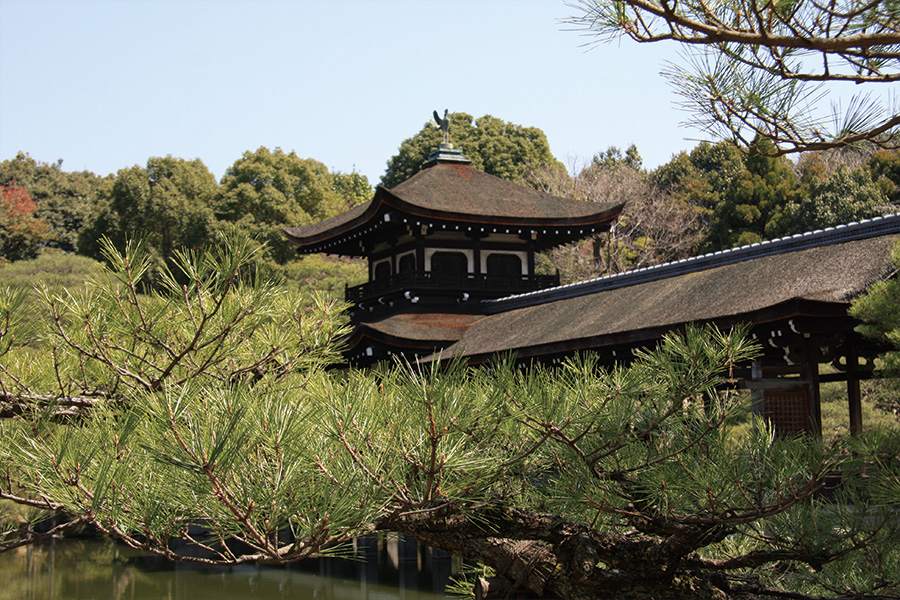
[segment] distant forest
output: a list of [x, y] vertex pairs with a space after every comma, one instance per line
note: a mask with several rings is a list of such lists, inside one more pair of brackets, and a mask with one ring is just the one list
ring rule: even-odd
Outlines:
[[[476, 119], [462, 112], [451, 115], [454, 140], [477, 169], [557, 195], [592, 202], [627, 202], [626, 209], [611, 231], [543, 255], [538, 266], [545, 272], [559, 271], [565, 283], [895, 212], [900, 208], [900, 152], [863, 146], [775, 158], [725, 142], [698, 144], [692, 151], [675, 154], [669, 162], [651, 170], [644, 169], [638, 149], [610, 147], [580, 164], [563, 165], [551, 155], [547, 138], [540, 129], [512, 124], [488, 115]], [[130, 238], [143, 238], [159, 270], [179, 250], [198, 249], [215, 243], [225, 232], [243, 234], [265, 247], [259, 270], [296, 281], [299, 285], [334, 290], [366, 277], [362, 263], [331, 257], [297, 257], [280, 228], [308, 224], [332, 217], [370, 199], [374, 191], [366, 177], [358, 173], [330, 172], [322, 162], [279, 149], [261, 148], [243, 153], [217, 182], [202, 161], [171, 157], [151, 157], [144, 166], [126, 167], [109, 176], [63, 170], [63, 161], [44, 163], [24, 152], [0, 163], [0, 263], [29, 259], [47, 251], [70, 253], [101, 259], [99, 240], [105, 236], [120, 248]], [[391, 187], [413, 175], [440, 141], [440, 130], [427, 123], [420, 132], [404, 141], [389, 163], [381, 184]]]

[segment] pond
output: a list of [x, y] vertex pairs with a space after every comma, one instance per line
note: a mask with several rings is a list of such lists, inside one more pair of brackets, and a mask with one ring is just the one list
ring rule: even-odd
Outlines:
[[288, 599], [345, 600], [442, 600], [448, 597], [442, 593], [458, 561], [443, 553], [416, 547], [415, 543], [394, 537], [362, 539], [356, 545], [357, 556], [367, 560], [352, 560], [331, 558], [312, 560], [288, 567], [272, 567], [253, 565], [225, 568], [198, 567], [182, 563], [174, 564], [161, 558], [144, 554], [107, 540], [83, 539], [63, 539], [0, 553], [0, 600], [262, 600]]

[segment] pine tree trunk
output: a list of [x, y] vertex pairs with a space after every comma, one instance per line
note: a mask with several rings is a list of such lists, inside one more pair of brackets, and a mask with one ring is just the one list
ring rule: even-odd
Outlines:
[[518, 509], [500, 510], [493, 514], [480, 512], [478, 522], [472, 521], [456, 507], [449, 503], [429, 510], [386, 519], [379, 524], [379, 529], [400, 532], [428, 545], [492, 567], [497, 578], [476, 583], [476, 592], [483, 598], [556, 598], [562, 600], [619, 600], [659, 598], [693, 600], [706, 598], [722, 600], [755, 598], [751, 592], [731, 589], [725, 574], [705, 569], [699, 569], [690, 556], [692, 545], [688, 536], [654, 537], [636, 533], [628, 536], [599, 532], [587, 526], [551, 516]]

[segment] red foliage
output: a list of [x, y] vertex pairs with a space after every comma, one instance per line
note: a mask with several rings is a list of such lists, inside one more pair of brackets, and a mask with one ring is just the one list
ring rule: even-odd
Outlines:
[[12, 186], [0, 186], [0, 261], [9, 260], [17, 260], [34, 257], [43, 243], [47, 240], [49, 231], [48, 222], [34, 216], [37, 205], [26, 190], [13, 181]]
[[0, 186], [0, 194], [2, 194], [2, 208], [10, 218], [33, 214], [37, 207], [36, 203], [25, 189], [19, 186], [14, 179], [11, 186]]

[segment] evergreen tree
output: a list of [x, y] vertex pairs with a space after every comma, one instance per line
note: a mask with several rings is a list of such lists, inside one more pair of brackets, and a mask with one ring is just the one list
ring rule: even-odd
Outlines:
[[188, 160], [168, 156], [149, 158], [146, 167], [135, 166], [118, 171], [108, 196], [100, 199], [89, 224], [82, 229], [79, 235], [79, 246], [84, 254], [100, 259], [103, 255], [101, 239], [106, 237], [122, 250], [130, 237], [141, 237], [145, 242], [147, 251], [154, 257], [154, 272], [159, 272], [165, 263], [174, 257], [176, 250], [199, 249], [214, 241], [215, 223], [210, 204], [218, 187], [214, 178], [200, 159]]
[[307, 225], [339, 214], [367, 195], [368, 182], [353, 174], [340, 176], [336, 181], [325, 165], [313, 159], [300, 158], [295, 152], [286, 153], [278, 147], [273, 152], [263, 146], [253, 152], [248, 151], [228, 169], [215, 196], [214, 204], [216, 216], [219, 220], [233, 224], [240, 231], [266, 244], [268, 259], [282, 265], [295, 256], [295, 247], [283, 236], [282, 227]]
[[[474, 119], [471, 115], [459, 112], [450, 114], [450, 137], [454, 147], [462, 149], [465, 156], [471, 161], [474, 168], [511, 181], [522, 182], [526, 180], [529, 170], [549, 167], [565, 169], [552, 155], [546, 135], [540, 129], [513, 124], [489, 115]], [[420, 132], [402, 142], [397, 154], [390, 159], [381, 183], [388, 188], [398, 185], [418, 172], [432, 151], [438, 148], [441, 141], [441, 130], [432, 123], [426, 123]]]
[[814, 178], [806, 187], [804, 197], [792, 209], [792, 232], [811, 231], [817, 229], [849, 223], [876, 216], [884, 212], [888, 202], [881, 188], [873, 182], [867, 169], [863, 168], [852, 171], [841, 164], [836, 171], [823, 178]]
[[[664, 71], [690, 113], [689, 124], [718, 137], [752, 148], [760, 137], [774, 142], [761, 151], [773, 155], [848, 147], [864, 142], [895, 150], [900, 144], [900, 115], [889, 95], [878, 98], [872, 88], [892, 86], [900, 74], [900, 32], [897, 27], [899, 9], [895, 0], [875, 2], [860, 0], [827, 3], [786, 1], [724, 0], [712, 4], [704, 1], [672, 3], [665, 0], [581, 0], [572, 6], [578, 13], [569, 19], [569, 24], [602, 42], [627, 38], [640, 42], [681, 42], [686, 64], [671, 64]], [[853, 96], [844, 109], [814, 110], [833, 93], [850, 83], [870, 88]]]
[[[815, 438], [779, 439], [763, 421], [748, 417], [743, 397], [728, 390], [731, 368], [758, 355], [744, 333], [688, 329], [613, 371], [603, 371], [590, 355], [572, 360], [557, 370], [517, 369], [511, 359], [485, 371], [450, 365], [384, 367], [373, 372], [325, 370], [336, 357], [337, 306], [309, 304], [253, 275], [259, 251], [245, 242], [229, 241], [203, 254], [174, 253], [179, 275], [166, 271], [152, 296], [137, 293], [152, 261], [132, 243], [122, 253], [106, 243], [108, 267], [83, 295], [43, 294], [51, 318], [40, 338], [48, 347], [23, 346], [22, 294], [0, 290], [0, 414], [18, 418], [0, 420], [0, 498], [31, 511], [29, 522], [4, 524], [0, 548], [8, 549], [87, 523], [135, 547], [172, 559], [212, 564], [283, 563], [347, 550], [352, 536], [391, 530], [491, 567], [497, 579], [530, 596], [566, 599], [717, 598], [724, 600], [896, 596], [900, 587], [900, 491], [900, 431], [873, 432], [827, 447]], [[47, 530], [34, 528], [38, 511], [63, 511], [70, 518]], [[833, 472], [843, 474], [841, 486], [822, 494]], [[171, 540], [186, 539], [188, 551], [178, 554]]]
[[[781, 236], [788, 228], [788, 217], [785, 213], [785, 207], [800, 198], [800, 184], [786, 158], [769, 156], [768, 148], [771, 144], [766, 140], [757, 140], [756, 146], [744, 157], [744, 168], [731, 184], [712, 213], [706, 244], [706, 251], [714, 251], [762, 241]], [[757, 146], [763, 149], [756, 151]]]
[[[864, 334], [880, 342], [893, 346], [894, 350], [888, 352], [882, 356], [887, 373], [895, 377], [900, 377], [900, 277], [895, 277], [872, 285], [865, 295], [855, 300], [851, 308], [850, 315], [865, 322], [859, 328]], [[892, 264], [900, 273], [900, 241], [891, 255]]]

